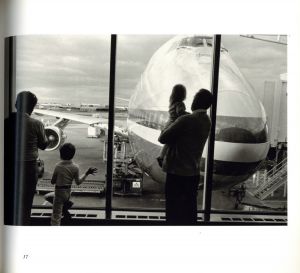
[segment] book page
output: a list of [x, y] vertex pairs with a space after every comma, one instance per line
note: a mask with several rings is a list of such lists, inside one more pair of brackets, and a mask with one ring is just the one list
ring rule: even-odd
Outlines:
[[[3, 1], [1, 1], [0, 4], [0, 38], [1, 36], [0, 50], [1, 54], [0, 55], [0, 80], [3, 84], [4, 80], [4, 35], [4, 28], [5, 30], [4, 23], [4, 8]], [[3, 254], [4, 250], [3, 239], [3, 202], [2, 204], [3, 185], [2, 181], [3, 175], [3, 165], [2, 163], [0, 167], [0, 178], [1, 176], [0, 183], [1, 202], [0, 211], [0, 264], [0, 272], [2, 272], [3, 262]], [[0, 120], [1, 128], [3, 128], [3, 123], [4, 119], [3, 112], [3, 105], [1, 102], [0, 111]], [[2, 84], [0, 88], [0, 101], [3, 102], [4, 100], [4, 85]], [[3, 129], [2, 131], [1, 129], [0, 138], [1, 143], [3, 143], [4, 139]], [[3, 160], [4, 156], [2, 152], [3, 150], [3, 145], [0, 146], [1, 156], [1, 164]]]
[[[5, 242], [1, 241], [5, 256], [5, 273], [24, 272], [89, 272], [110, 271], [140, 272], [167, 271], [178, 272], [194, 270], [214, 272], [251, 272], [298, 273], [300, 268], [299, 259], [299, 206], [298, 197], [299, 187], [296, 163], [298, 161], [299, 147], [298, 105], [299, 97], [298, 67], [299, 57], [299, 35], [296, 25], [300, 8], [292, 1], [271, 4], [267, 1], [247, 1], [242, 3], [231, 1], [227, 3], [218, 1], [201, 2], [197, 1], [167, 1], [163, 2], [137, 1], [55, 1], [13, 0], [5, 8], [9, 17], [5, 24], [5, 36], [17, 36], [20, 42], [23, 34], [34, 38], [49, 35], [59, 37], [74, 36], [108, 36], [115, 33], [126, 38], [126, 35], [163, 35], [153, 48], [153, 52], [173, 35], [198, 33], [207, 34], [218, 33], [226, 35], [253, 34], [283, 34], [288, 36], [288, 70], [281, 73], [288, 72], [288, 135], [290, 143], [288, 173], [289, 180], [288, 195], [288, 226], [196, 226], [191, 227], [177, 226], [64, 226], [59, 227], [43, 226], [4, 226], [3, 231]], [[3, 79], [3, 60], [1, 59], [1, 79]], [[1, 92], [0, 100], [4, 102], [4, 92]], [[1, 115], [3, 115], [3, 105], [1, 105]], [[96, 132], [90, 129], [90, 135]], [[4, 43], [0, 49], [3, 53]], [[130, 53], [123, 51], [124, 56]], [[70, 58], [66, 61], [77, 61]], [[0, 123], [3, 127], [3, 116]], [[86, 142], [95, 140], [88, 138]]]

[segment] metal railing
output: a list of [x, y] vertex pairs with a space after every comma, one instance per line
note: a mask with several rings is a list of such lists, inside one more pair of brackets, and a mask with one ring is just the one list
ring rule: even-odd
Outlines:
[[[105, 181], [93, 180], [86, 180], [83, 184], [77, 185], [73, 183], [71, 187], [71, 191], [77, 193], [95, 193], [100, 194], [104, 192], [105, 188]], [[55, 187], [55, 185], [50, 184], [50, 179], [41, 179], [43, 180], [39, 180], [36, 189], [37, 193], [44, 192], [54, 191]]]
[[264, 199], [281, 186], [285, 183], [287, 182], [287, 158], [285, 158], [279, 163], [275, 165], [272, 169], [265, 173], [261, 179], [258, 182], [260, 186], [258, 187], [254, 193], [254, 196], [262, 200]]

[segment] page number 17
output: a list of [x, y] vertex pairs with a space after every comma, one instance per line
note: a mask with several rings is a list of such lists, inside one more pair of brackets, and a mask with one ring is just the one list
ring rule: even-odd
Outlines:
[[29, 255], [28, 254], [24, 254], [23, 257], [23, 259], [26, 259], [24, 260], [28, 259]]

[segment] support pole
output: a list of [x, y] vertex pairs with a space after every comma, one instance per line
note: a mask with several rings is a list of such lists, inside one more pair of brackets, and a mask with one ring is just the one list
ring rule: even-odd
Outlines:
[[110, 64], [110, 71], [109, 94], [109, 107], [108, 132], [107, 155], [107, 159], [106, 182], [106, 208], [105, 206], [106, 214], [106, 219], [111, 219], [112, 202], [113, 172], [113, 151], [114, 139], [113, 141], [114, 133], [114, 113], [115, 85], [115, 81], [116, 59], [116, 55], [117, 35], [112, 33], [111, 37], [111, 41]]
[[208, 148], [206, 160], [205, 177], [203, 197], [204, 218], [204, 222], [209, 222], [210, 220], [211, 207], [212, 191], [213, 173], [214, 153], [215, 130], [216, 124], [217, 101], [218, 93], [219, 70], [220, 60], [221, 39], [221, 35], [214, 35], [214, 41], [212, 61], [212, 69], [211, 86], [211, 90], [213, 97], [213, 101], [210, 110], [211, 125], [211, 129], [208, 141]]

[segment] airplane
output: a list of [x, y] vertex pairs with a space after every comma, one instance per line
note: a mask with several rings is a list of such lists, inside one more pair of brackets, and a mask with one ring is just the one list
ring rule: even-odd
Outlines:
[[[81, 103], [79, 109], [81, 111], [89, 112], [90, 111], [108, 111], [109, 109], [109, 105], [104, 105], [88, 103]], [[120, 112], [127, 111], [127, 107], [125, 106], [115, 106], [115, 110], [116, 112]], [[124, 100], [126, 99], [121, 99]]]
[[59, 103], [38, 103], [37, 106], [37, 108], [42, 109], [58, 109], [63, 107], [63, 105]]
[[80, 106], [80, 111], [94, 111], [100, 108], [100, 104], [85, 103], [81, 103]]
[[[168, 41], [157, 50], [151, 58], [136, 87], [129, 101], [128, 108], [127, 129], [115, 126], [115, 133], [127, 137], [139, 167], [155, 181], [161, 183], [165, 182], [165, 175], [156, 160], [162, 147], [158, 140], [161, 130], [168, 119], [168, 111], [169, 97], [173, 86], [179, 83], [185, 85], [187, 92], [185, 103], [187, 111], [191, 112], [190, 106], [196, 92], [202, 88], [210, 90], [213, 42], [212, 36], [177, 36]], [[213, 181], [213, 189], [228, 188], [240, 183], [249, 178], [266, 158], [269, 148], [269, 142], [267, 136], [267, 122], [264, 107], [256, 96], [254, 91], [230, 56], [226, 48], [222, 44], [221, 48], [220, 59], [219, 84], [215, 142]], [[59, 118], [54, 124], [46, 128], [46, 134], [52, 141], [47, 150], [55, 150], [64, 142], [65, 136], [63, 130], [70, 120], [100, 127], [103, 131], [107, 131], [107, 120], [96, 117], [83, 116], [75, 114], [55, 111], [35, 109], [34, 113], [52, 116]], [[201, 175], [203, 178], [207, 150], [206, 144], [201, 161]]]

